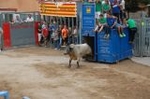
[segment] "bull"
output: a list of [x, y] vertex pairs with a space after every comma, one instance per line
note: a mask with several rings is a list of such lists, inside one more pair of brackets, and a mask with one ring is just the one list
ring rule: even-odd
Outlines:
[[71, 65], [72, 60], [77, 60], [77, 68], [81, 67], [79, 65], [80, 60], [82, 57], [86, 57], [86, 55], [92, 55], [92, 51], [90, 46], [86, 43], [83, 44], [75, 44], [77, 45], [73, 44], [67, 45], [66, 48], [64, 55], [69, 55], [70, 59], [69, 60], [69, 66], [68, 66], [70, 69]]

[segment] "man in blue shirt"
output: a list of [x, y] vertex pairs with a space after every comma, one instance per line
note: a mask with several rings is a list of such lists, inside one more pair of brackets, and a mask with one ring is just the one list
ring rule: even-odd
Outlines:
[[118, 33], [121, 38], [127, 36], [123, 33], [123, 29], [122, 25], [117, 22], [117, 17], [116, 17], [112, 15], [107, 13], [107, 19], [106, 17], [107, 21], [107, 25], [108, 25], [110, 29], [117, 29]]

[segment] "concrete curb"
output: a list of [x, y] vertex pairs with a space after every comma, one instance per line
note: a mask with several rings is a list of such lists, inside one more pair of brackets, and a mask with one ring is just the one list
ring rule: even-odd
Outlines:
[[131, 60], [137, 63], [144, 64], [142, 65], [150, 66], [150, 57], [132, 57]]

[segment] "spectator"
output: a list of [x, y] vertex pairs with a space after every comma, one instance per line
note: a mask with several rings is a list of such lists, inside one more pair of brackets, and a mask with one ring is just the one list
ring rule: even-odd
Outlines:
[[96, 16], [95, 14], [96, 19], [99, 19], [99, 16], [102, 12], [102, 0], [96, 0]]
[[120, 0], [115, 0], [111, 3], [112, 7], [112, 11], [113, 15], [117, 17], [117, 22], [120, 23]]
[[18, 16], [20, 15], [16, 15], [16, 17], [14, 21], [14, 23], [22, 23], [23, 22], [21, 18]]
[[111, 11], [111, 6], [109, 0], [105, 0], [105, 1], [102, 5], [102, 11], [106, 18], [106, 13], [112, 12]]
[[110, 29], [116, 28], [118, 32], [118, 33], [121, 38], [126, 36], [123, 32], [123, 26], [118, 23], [117, 22], [117, 17], [114, 16], [110, 14], [107, 14], [107, 25], [108, 25]]
[[41, 46], [42, 40], [42, 36], [43, 38], [42, 33], [42, 27], [40, 23], [38, 23], [38, 45]]
[[130, 18], [128, 19], [127, 20], [127, 25], [129, 28], [129, 43], [133, 43], [135, 36], [136, 31], [137, 33], [137, 28], [135, 20], [134, 20]]
[[53, 37], [54, 41], [54, 46], [55, 50], [58, 50], [59, 48], [59, 30], [58, 28], [55, 32], [54, 30], [54, 39]]
[[77, 26], [74, 26], [74, 28], [72, 32], [72, 39], [74, 44], [77, 44], [78, 40], [78, 35]]
[[54, 31], [56, 31], [57, 27], [57, 25], [55, 21], [52, 21], [49, 25], [49, 37], [50, 43], [54, 44], [53, 43], [54, 35]]
[[109, 33], [111, 32], [108, 30], [109, 28], [107, 25], [107, 21], [103, 14], [100, 14], [100, 19], [98, 21], [98, 26], [95, 28], [97, 29], [96, 32], [98, 32], [98, 33], [102, 31], [104, 28], [105, 32], [104, 38], [108, 39], [110, 35]]
[[31, 14], [28, 14], [28, 16], [26, 20], [26, 22], [33, 22], [34, 20]]
[[47, 47], [48, 41], [48, 35], [49, 31], [48, 33], [48, 28], [46, 24], [43, 28], [42, 26], [42, 35], [44, 39], [44, 43], [45, 47]]
[[62, 35], [63, 45], [66, 45], [68, 41], [68, 36], [69, 30], [68, 30], [66, 25], [65, 24], [62, 30]]

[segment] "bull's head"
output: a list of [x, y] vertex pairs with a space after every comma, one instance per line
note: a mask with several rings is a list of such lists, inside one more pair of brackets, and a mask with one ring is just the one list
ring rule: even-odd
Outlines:
[[75, 44], [69, 44], [71, 45], [67, 45], [65, 50], [64, 55], [68, 55], [69, 54], [73, 51], [74, 45]]

